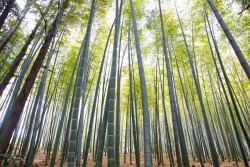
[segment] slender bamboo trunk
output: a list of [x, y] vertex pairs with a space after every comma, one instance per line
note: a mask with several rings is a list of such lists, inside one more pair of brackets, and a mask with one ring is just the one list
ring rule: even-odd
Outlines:
[[17, 21], [15, 25], [11, 28], [7, 34], [3, 39], [0, 44], [0, 51], [1, 53], [4, 49], [4, 48], [7, 44], [18, 28], [22, 22], [29, 10], [31, 6], [31, 5], [33, 2], [31, 1], [30, 3], [29, 1], [25, 7], [24, 11], [21, 16]]
[[249, 80], [250, 80], [250, 69], [249, 65], [246, 60], [239, 47], [231, 33], [227, 27], [219, 12], [216, 7], [212, 1], [213, 0], [207, 0], [208, 3], [214, 14], [218, 21], [226, 36], [236, 55], [243, 69]]
[[70, 96], [70, 92], [73, 82], [74, 75], [76, 70], [77, 63], [79, 58], [79, 56], [78, 56], [75, 63], [73, 71], [71, 76], [70, 83], [68, 85], [67, 92], [65, 96], [64, 104], [61, 117], [59, 122], [57, 131], [55, 140], [56, 140], [54, 144], [52, 156], [50, 163], [50, 167], [53, 167], [55, 162], [56, 157], [59, 144], [59, 140], [63, 126], [64, 118], [65, 118], [68, 104], [69, 96]]
[[150, 118], [149, 111], [147, 94], [145, 77], [144, 72], [143, 64], [142, 60], [140, 44], [137, 26], [135, 13], [132, 0], [130, 0], [130, 5], [133, 22], [134, 33], [136, 45], [136, 50], [138, 63], [140, 78], [141, 89], [142, 97], [143, 115], [143, 121], [144, 139], [144, 162], [146, 167], [151, 167], [152, 165], [151, 145], [151, 141], [150, 122]]
[[45, 86], [47, 80], [49, 64], [50, 64], [52, 58], [54, 46], [55, 37], [54, 36], [51, 47], [51, 51], [47, 60], [46, 64], [46, 68], [44, 74], [43, 74], [41, 82], [42, 82], [40, 95], [39, 95], [40, 97], [38, 105], [37, 110], [35, 121], [35, 123], [34, 127], [31, 141], [29, 154], [27, 164], [28, 167], [32, 166], [33, 159], [35, 152], [35, 141], [37, 136], [37, 132], [39, 127], [39, 124], [40, 114], [43, 107], [44, 98]]
[[[118, 63], [117, 84], [116, 107], [116, 117], [115, 134], [115, 166], [118, 167], [120, 166], [120, 147], [121, 143], [120, 138], [122, 136], [120, 130], [121, 118], [120, 114], [121, 90], [121, 78], [122, 66], [125, 53], [127, 46], [126, 47], [124, 51], [123, 57], [121, 59], [121, 47], [122, 35], [123, 21], [122, 24], [121, 28], [119, 27], [121, 29], [120, 32], [119, 51], [118, 52]], [[120, 4], [119, 15], [119, 21], [121, 21], [121, 16], [122, 10], [123, 0], [121, 0]]]
[[135, 150], [136, 166], [139, 167], [140, 165], [139, 150], [138, 139], [136, 133], [138, 133], [138, 131], [136, 131], [135, 118], [134, 104], [132, 103], [134, 102], [132, 88], [133, 90], [132, 85], [132, 71], [135, 69], [131, 69], [131, 56], [132, 55], [128, 54], [129, 58], [128, 56], [129, 62], [129, 72], [130, 88], [130, 105], [131, 111], [130, 109], [131, 114], [132, 126], [131, 130], [133, 127], [133, 132], [134, 146]]
[[[219, 50], [216, 43], [215, 39], [211, 31], [211, 29], [210, 24], [206, 15], [205, 10], [204, 11], [204, 16], [208, 23], [208, 25], [212, 38], [212, 40], [214, 44], [216, 53], [219, 60], [220, 65], [225, 79], [226, 80], [226, 84], [228, 88], [229, 94], [232, 100], [232, 101], [235, 111], [237, 117], [242, 131], [246, 141], [249, 150], [250, 146], [250, 140], [247, 133], [242, 121], [242, 120], [239, 114], [238, 108], [235, 101], [232, 91], [232, 87], [231, 86], [228, 78], [225, 71], [220, 55]], [[223, 91], [224, 92], [227, 104], [228, 104], [230, 117], [232, 121], [233, 127], [236, 134], [237, 141], [239, 145], [244, 162], [245, 166], [249, 166], [247, 161], [247, 157], [241, 140], [239, 132], [237, 127], [235, 117], [234, 119], [233, 111], [232, 109], [223, 84], [222, 81], [221, 77], [219, 75], [219, 79], [222, 85]], [[213, 59], [214, 64], [216, 67], [217, 74], [220, 75], [218, 69], [213, 53], [211, 52]], [[206, 28], [206, 23], [205, 26]]]
[[107, 139], [108, 145], [107, 144], [108, 154], [108, 167], [112, 167], [115, 166], [115, 133], [114, 135], [115, 129], [114, 120], [115, 102], [116, 98], [115, 93], [116, 95], [116, 89], [117, 61], [118, 42], [119, 36], [120, 23], [120, 19], [121, 15], [119, 15], [119, 0], [116, 0], [116, 13], [115, 26], [114, 43], [113, 47], [112, 64], [111, 73], [109, 81], [109, 92], [108, 115], [108, 125], [107, 129], [108, 133]]
[[68, 5], [68, 0], [63, 1], [63, 6], [59, 10], [57, 16], [53, 22], [50, 29], [49, 30], [44, 42], [36, 59], [31, 69], [31, 71], [27, 77], [25, 82], [11, 110], [10, 117], [10, 118], [3, 128], [0, 135], [0, 153], [4, 155], [7, 149], [13, 132], [21, 115], [26, 101], [28, 96], [30, 93], [31, 89], [33, 86], [37, 75], [39, 71], [44, 59], [47, 52], [52, 39], [55, 35], [56, 29], [60, 21], [61, 16], [64, 11]]
[[[163, 49], [164, 56], [165, 58], [166, 68], [168, 83], [168, 88], [169, 92], [171, 109], [172, 115], [173, 129], [175, 144], [175, 148], [177, 160], [177, 163], [178, 167], [180, 167], [182, 163], [182, 161], [180, 157], [179, 141], [178, 128], [177, 121], [178, 123], [176, 103], [175, 98], [174, 91], [174, 87], [173, 83], [174, 83], [171, 71], [170, 65], [169, 56], [167, 52], [166, 42], [164, 28], [163, 22], [161, 9], [161, 5], [160, 0], [158, 1], [160, 13], [161, 27], [161, 41]], [[189, 166], [189, 164], [188, 159], [184, 158], [185, 164]]]
[[10, 79], [14, 76], [14, 74], [18, 67], [22, 59], [25, 55], [26, 51], [27, 51], [28, 47], [33, 39], [37, 30], [39, 26], [39, 24], [37, 24], [37, 25], [32, 32], [29, 37], [25, 44], [19, 53], [15, 58], [12, 65], [11, 66], [8, 72], [3, 79], [0, 84], [0, 96], [1, 96], [3, 92], [9, 83]]
[[[81, 154], [82, 135], [83, 127], [83, 113], [85, 105], [86, 86], [87, 82], [87, 76], [88, 78], [87, 72], [89, 63], [88, 60], [88, 55], [90, 38], [93, 21], [95, 13], [96, 0], [92, 0], [92, 1], [89, 18], [87, 27], [85, 35], [82, 44], [81, 48], [78, 54], [80, 54], [80, 60], [78, 68], [78, 72], [76, 80], [76, 84], [73, 108], [73, 116], [71, 119], [70, 139], [69, 140], [69, 150], [67, 164], [68, 167], [73, 167], [75, 163], [75, 156], [77, 156], [76, 163], [77, 166], [80, 166]], [[80, 108], [80, 102], [82, 96], [82, 105], [83, 103], [82, 110], [80, 115], [81, 119], [79, 121], [79, 126], [77, 129], [78, 123], [78, 115]]]
[[[161, 93], [162, 97], [162, 101], [164, 114], [164, 118], [166, 133], [166, 137], [167, 149], [168, 155], [170, 162], [170, 166], [173, 167], [174, 167], [174, 161], [172, 148], [169, 129], [168, 123], [168, 119], [166, 113], [165, 97], [164, 92], [164, 87], [162, 81], [163, 83], [162, 79], [163, 80], [161, 77], [161, 75], [159, 75], [160, 81]], [[159, 60], [158, 61], [159, 63]]]
[[195, 74], [195, 70], [193, 65], [193, 61], [190, 54], [187, 43], [182, 26], [180, 20], [178, 12], [176, 7], [176, 11], [177, 13], [178, 19], [182, 33], [182, 34], [184, 41], [184, 42], [188, 56], [189, 62], [190, 62], [190, 66], [192, 74], [195, 84], [196, 90], [198, 94], [200, 106], [201, 108], [204, 121], [205, 127], [206, 132], [209, 144], [209, 146], [212, 158], [213, 164], [215, 167], [219, 167], [218, 155], [217, 154], [214, 142], [211, 131], [208, 120], [206, 113], [204, 104], [201, 92], [199, 83], [198, 82], [197, 76]]
[[7, 4], [0, 17], [0, 30], [1, 30], [4, 23], [7, 17], [15, 2], [15, 0], [11, 0], [7, 1]]
[[100, 68], [97, 82], [96, 86], [95, 93], [94, 97], [92, 110], [90, 118], [90, 123], [89, 125], [87, 137], [86, 144], [84, 152], [84, 156], [83, 165], [85, 167], [87, 164], [88, 151], [90, 146], [90, 142], [92, 134], [93, 123], [93, 119], [96, 108], [98, 104], [97, 105], [97, 100], [99, 89], [100, 82], [101, 78], [101, 76], [103, 69], [104, 62], [106, 55], [106, 53], [109, 41], [113, 27], [114, 23], [113, 23], [111, 28], [107, 39], [106, 44], [104, 51], [102, 60]]
[[[1, 96], [4, 90], [9, 83], [10, 79], [14, 76], [14, 74], [18, 67], [21, 61], [25, 55], [29, 46], [34, 38], [37, 31], [41, 23], [42, 19], [42, 17], [36, 24], [36, 25], [32, 31], [24, 45], [18, 54], [15, 58], [8, 72], [5, 76], [1, 81], [0, 86], [0, 96]], [[53, 1], [54, 0], [51, 0], [45, 12], [46, 14], [49, 9]]]

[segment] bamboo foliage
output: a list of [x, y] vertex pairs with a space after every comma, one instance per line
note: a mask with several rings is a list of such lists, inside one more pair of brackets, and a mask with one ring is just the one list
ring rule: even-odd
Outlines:
[[224, 22], [220, 14], [211, 0], [207, 0], [208, 3], [215, 15], [220, 25], [228, 39], [228, 40], [232, 47], [239, 61], [247, 76], [250, 81], [250, 69], [249, 65], [246, 60], [241, 51], [238, 45], [235, 41], [234, 38]]
[[32, 71], [27, 78], [25, 83], [18, 97], [12, 108], [10, 118], [13, 118], [13, 120], [9, 120], [8, 124], [5, 125], [0, 135], [0, 140], [4, 141], [5, 142], [1, 142], [0, 149], [1, 147], [1, 153], [5, 153], [8, 147], [8, 145], [10, 141], [12, 132], [13, 132], [17, 124], [19, 118], [24, 107], [25, 103], [26, 100], [29, 94], [33, 84], [41, 66], [43, 61], [45, 58], [46, 53], [49, 47], [51, 41], [55, 34], [57, 26], [60, 20], [61, 16], [61, 15], [66, 8], [68, 3], [67, 1], [64, 1], [62, 8], [58, 10], [57, 16], [53, 22], [49, 31], [45, 39], [45, 41], [41, 49], [37, 58], [32, 67], [33, 67], [31, 71]]
[[[224, 1], [211, 2], [205, 4], [201, 1], [188, 1], [184, 0], [176, 2], [133, 0], [126, 1], [120, 0], [65, 1], [61, 2], [39, 1], [28, 1], [26, 6], [20, 5], [19, 1], [4, 1], [0, 3], [4, 7], [0, 9], [0, 43], [4, 43], [0, 56], [0, 166], [33, 166], [37, 160], [43, 158], [38, 165], [62, 166], [127, 166], [178, 166], [209, 165], [218, 166], [226, 164], [240, 166], [248, 166], [249, 148], [249, 88], [247, 72], [248, 60], [247, 35], [248, 29], [248, 12], [241, 13], [240, 20], [235, 14], [235, 2], [222, 14], [227, 26], [216, 8], [225, 7]], [[233, 49], [240, 61], [240, 64], [234, 56]], [[239, 19], [236, 25], [232, 25], [235, 19]], [[30, 16], [38, 18], [31, 22]], [[218, 25], [213, 19], [219, 20]]]

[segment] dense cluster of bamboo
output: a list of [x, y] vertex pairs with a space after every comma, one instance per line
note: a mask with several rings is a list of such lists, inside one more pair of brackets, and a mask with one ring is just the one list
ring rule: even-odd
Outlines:
[[[183, 61], [177, 58], [176, 43], [167, 32], [162, 10], [161, 0], [158, 0], [158, 15], [153, 15], [153, 21], [155, 37], [153, 63], [152, 67], [145, 67], [145, 55], [142, 54], [142, 50], [136, 14], [132, 0], [127, 1], [115, 0], [115, 18], [109, 31], [101, 57], [96, 69], [92, 67], [92, 57], [95, 41], [92, 45], [91, 37], [98, 37], [98, 33], [93, 33], [93, 27], [98, 10], [102, 4], [102, 0], [91, 0], [88, 18], [84, 35], [78, 54], [74, 56], [74, 64], [69, 67], [59, 64], [61, 54], [65, 48], [63, 42], [66, 32], [65, 20], [70, 13], [73, 3], [68, 0], [63, 0], [49, 18], [50, 22], [45, 21], [45, 15], [55, 4], [54, 0], [50, 0], [37, 22], [30, 34], [21, 44], [17, 45], [18, 41], [12, 42], [11, 38], [17, 31], [26, 15], [35, 2], [29, 0], [16, 22], [0, 40], [0, 99], [0, 161], [1, 165], [7, 165], [12, 157], [16, 157], [15, 162], [20, 166], [31, 166], [38, 151], [43, 149], [46, 156], [45, 165], [55, 166], [56, 156], [60, 155], [60, 167], [66, 162], [68, 167], [88, 165], [88, 156], [90, 152], [97, 167], [103, 166], [103, 156], [107, 154], [107, 166], [120, 166], [120, 154], [124, 154], [123, 162], [127, 162], [127, 155], [130, 155], [130, 163], [132, 163], [132, 154], [135, 154], [136, 166], [140, 166], [142, 153], [144, 157], [144, 165], [148, 167], [153, 166], [153, 157], [158, 165], [164, 164], [163, 157], [167, 156], [170, 166], [190, 166], [190, 156], [195, 160], [199, 161], [202, 167], [208, 161], [212, 160], [212, 164], [216, 167], [220, 165], [219, 160], [238, 161], [242, 159], [245, 166], [249, 167], [250, 149], [249, 129], [250, 111], [249, 93], [243, 83], [250, 79], [250, 68], [243, 54], [212, 1], [207, 0], [207, 4], [201, 4], [205, 33], [210, 52], [207, 56], [212, 61], [212, 67], [198, 66], [199, 61], [196, 54], [193, 27], [190, 44], [176, 6], [176, 14], [180, 31], [181, 43], [185, 46], [185, 51], [181, 57], [186, 59], [187, 67]], [[242, 67], [236, 67], [234, 60], [232, 68], [237, 72], [234, 76], [230, 74], [223, 61], [222, 54], [217, 42], [208, 12], [208, 5], [218, 21]], [[16, 0], [7, 0], [0, 17], [0, 30], [2, 29]], [[129, 3], [130, 15], [123, 14], [123, 7]], [[64, 74], [67, 70], [71, 72], [70, 76]], [[150, 68], [152, 74], [146, 72]], [[148, 79], [150, 74], [154, 80]], [[148, 82], [152, 82], [150, 89]]]

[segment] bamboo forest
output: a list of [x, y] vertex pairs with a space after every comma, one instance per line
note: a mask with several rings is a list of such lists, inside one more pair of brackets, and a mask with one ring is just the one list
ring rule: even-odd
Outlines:
[[116, 167], [134, 166], [141, 167], [250, 167], [250, 16], [250, 0], [0, 0], [0, 166], [9, 167]]

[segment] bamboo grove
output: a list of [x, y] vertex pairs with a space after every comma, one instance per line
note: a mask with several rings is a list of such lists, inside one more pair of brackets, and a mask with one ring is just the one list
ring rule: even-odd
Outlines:
[[0, 149], [0, 162], [2, 166], [14, 165], [31, 167], [40, 152], [45, 154], [44, 166], [90, 166], [90, 160], [97, 167], [105, 166], [118, 167], [125, 163], [129, 165], [150, 167], [156, 165], [186, 167], [191, 166], [190, 160], [198, 162], [202, 167], [209, 163], [216, 167], [227, 161], [234, 161], [237, 167], [241, 163], [248, 167], [250, 156], [250, 83], [250, 19], [249, 2], [238, 1], [234, 2], [223, 0], [194, 0], [190, 1], [180, 0], [87, 0], [48, 0], [44, 1], [26, 0], [3, 0], [0, 4]]

